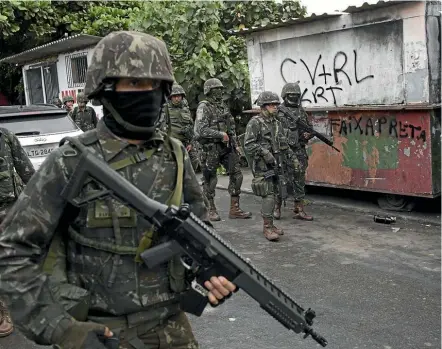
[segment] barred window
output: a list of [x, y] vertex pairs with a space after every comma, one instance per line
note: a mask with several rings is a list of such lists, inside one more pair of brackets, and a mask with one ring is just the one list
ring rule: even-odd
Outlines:
[[84, 86], [86, 78], [87, 66], [88, 68], [87, 59], [87, 52], [82, 52], [82, 53], [66, 56], [66, 70], [68, 83], [68, 87], [72, 88], [75, 87], [80, 87]]

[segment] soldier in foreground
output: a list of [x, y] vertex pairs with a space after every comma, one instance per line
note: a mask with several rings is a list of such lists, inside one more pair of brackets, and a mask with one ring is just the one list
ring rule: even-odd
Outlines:
[[244, 148], [248, 159], [252, 165], [252, 172], [254, 177], [252, 181], [252, 190], [255, 195], [262, 197], [263, 234], [270, 241], [275, 241], [279, 240], [279, 236], [283, 234], [283, 230], [276, 227], [273, 223], [273, 212], [275, 204], [275, 197], [278, 191], [277, 186], [277, 181], [275, 177], [266, 178], [265, 173], [276, 166], [276, 161], [275, 157], [277, 152], [288, 149], [282, 125], [276, 118], [280, 101], [277, 94], [269, 91], [265, 91], [260, 94], [257, 102], [261, 109], [261, 113], [250, 120], [247, 125], [244, 141]]
[[233, 118], [223, 100], [223, 85], [219, 79], [211, 78], [204, 83], [204, 93], [207, 99], [199, 103], [196, 114], [195, 128], [196, 138], [198, 142], [202, 145], [203, 150], [201, 158], [201, 162], [204, 181], [203, 188], [210, 205], [209, 216], [211, 221], [218, 221], [221, 219], [217, 211], [214, 200], [217, 181], [217, 170], [221, 163], [227, 170], [229, 174], [229, 180], [228, 191], [231, 196], [231, 201], [229, 213], [229, 218], [234, 219], [236, 218], [243, 219], [251, 218], [252, 213], [243, 211], [240, 207], [240, 196], [243, 177], [240, 166], [239, 149], [235, 129], [235, 123]]
[[98, 121], [95, 111], [92, 107], [85, 105], [88, 103], [88, 99], [85, 97], [84, 93], [79, 93], [77, 96], [77, 100], [78, 106], [75, 107], [72, 112], [71, 117], [80, 129], [84, 132], [96, 128]]
[[[33, 166], [27, 155], [16, 136], [11, 132], [4, 128], [0, 128], [0, 217], [0, 223], [3, 221], [7, 213], [12, 207], [17, 200], [25, 185], [29, 182], [35, 171]], [[0, 301], [0, 337], [5, 337], [13, 332], [13, 324], [6, 306], [3, 301]]]
[[[178, 293], [188, 289], [184, 267], [174, 259], [156, 268], [149, 269], [140, 262], [139, 253], [169, 239], [167, 235], [157, 236], [151, 224], [114, 199], [92, 201], [85, 207], [76, 209], [64, 200], [61, 193], [79, 160], [79, 154], [69, 144], [65, 144], [50, 154], [28, 185], [0, 227], [0, 254], [1, 296], [7, 300], [14, 320], [26, 336], [41, 344], [56, 344], [65, 349], [104, 349], [104, 337], [115, 335], [120, 328], [120, 348], [132, 349], [155, 348], [189, 349], [198, 347], [186, 315], [180, 309]], [[88, 97], [98, 99], [104, 106], [104, 115], [96, 129], [82, 134], [78, 139], [95, 154], [151, 198], [165, 204], [189, 203], [193, 213], [207, 223], [208, 218], [200, 187], [184, 148], [180, 142], [157, 131], [162, 107], [170, 93], [173, 80], [171, 61], [164, 42], [147, 34], [134, 32], [114, 32], [102, 39], [95, 48], [87, 74], [85, 92]], [[235, 290], [236, 286], [221, 276], [212, 278], [203, 284], [209, 291], [208, 300], [214, 305]], [[93, 195], [97, 189], [95, 183], [88, 183], [83, 190], [84, 196]]]
[[[309, 133], [301, 132], [297, 125], [297, 120], [294, 120], [280, 111], [277, 118], [282, 122], [284, 128], [288, 133], [288, 142], [292, 151], [289, 161], [288, 167], [292, 168], [293, 176], [294, 208], [293, 210], [294, 214], [293, 218], [303, 220], [312, 221], [313, 217], [305, 213], [303, 203], [305, 196], [305, 176], [308, 165], [308, 155], [306, 149], [306, 145], [311, 137]], [[298, 83], [288, 83], [283, 86], [281, 94], [283, 100], [283, 104], [288, 108], [300, 119], [311, 126], [306, 113], [301, 104], [301, 90]], [[275, 216], [279, 220], [280, 214], [281, 202], [277, 202], [275, 208]]]

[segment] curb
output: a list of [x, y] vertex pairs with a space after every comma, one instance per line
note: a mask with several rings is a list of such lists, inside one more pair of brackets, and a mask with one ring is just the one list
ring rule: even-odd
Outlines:
[[[310, 201], [312, 205], [314, 205], [339, 208], [365, 214], [374, 215], [378, 214], [383, 213], [387, 215], [393, 215], [404, 220], [409, 221], [415, 222], [423, 224], [431, 224], [437, 226], [441, 226], [441, 221], [438, 219], [418, 217], [408, 215], [401, 212], [395, 212], [385, 211], [381, 209], [365, 208], [358, 207], [350, 205], [342, 204], [325, 200], [319, 200], [315, 199]], [[246, 194], [253, 195], [252, 190], [247, 188], [241, 188], [241, 192]], [[226, 191], [228, 188], [222, 185], [217, 185], [216, 188], [222, 190]]]

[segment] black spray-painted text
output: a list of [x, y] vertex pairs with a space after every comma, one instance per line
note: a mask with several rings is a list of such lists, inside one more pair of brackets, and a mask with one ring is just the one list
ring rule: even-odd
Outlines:
[[[358, 75], [358, 60], [357, 51], [353, 49], [353, 69], [349, 68], [347, 64], [349, 60], [348, 55], [342, 51], [337, 52], [334, 57], [332, 70], [324, 64], [320, 64], [322, 57], [321, 53], [317, 59], [314, 68], [302, 59], [298, 60], [302, 65], [309, 75], [311, 82], [311, 88], [304, 88], [302, 95], [302, 100], [311, 103], [317, 103], [321, 100], [327, 102], [332, 101], [334, 105], [337, 105], [337, 95], [339, 91], [343, 91], [342, 84], [343, 80], [347, 81], [350, 86], [354, 84], [359, 84], [368, 79], [373, 79], [375, 75], [367, 75], [362, 77]], [[298, 62], [290, 58], [285, 58], [280, 65], [280, 73], [284, 83], [288, 83], [284, 73], [297, 68]]]
[[421, 126], [417, 126], [409, 123], [404, 123], [393, 118], [380, 117], [380, 118], [351, 117], [348, 119], [330, 119], [331, 123], [332, 131], [337, 130], [341, 136], [347, 136], [353, 133], [368, 136], [375, 136], [375, 131], [380, 135], [387, 134], [392, 137], [397, 138], [409, 138], [419, 140], [426, 141], [426, 131]]

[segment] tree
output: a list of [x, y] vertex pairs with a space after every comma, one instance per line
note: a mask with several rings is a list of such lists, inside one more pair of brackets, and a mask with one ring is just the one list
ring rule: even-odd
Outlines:
[[[286, 18], [304, 16], [305, 10], [297, 0], [284, 1], [278, 4], [274, 0], [245, 2], [237, 1], [74, 1], [13, 1], [0, 1], [0, 58], [5, 57], [60, 38], [67, 34], [82, 33], [103, 36], [112, 31], [132, 29], [146, 32], [163, 39], [167, 44], [172, 58], [176, 80], [186, 89], [191, 107], [195, 108], [198, 101], [205, 97], [202, 93], [204, 80], [215, 76], [221, 79], [226, 89], [225, 99], [229, 99], [231, 108], [237, 111], [250, 107], [248, 67], [245, 41], [242, 37], [229, 35], [229, 30], [266, 24]], [[17, 94], [16, 86], [20, 86], [21, 70], [4, 64], [0, 68], [0, 91], [7, 94], [12, 101]]]
[[[62, 38], [66, 34], [86, 33], [93, 35], [104, 35], [114, 30], [127, 30], [133, 13], [139, 10], [140, 1], [47, 1], [13, 1], [0, 1], [0, 58], [15, 54], [48, 42]], [[21, 77], [21, 69], [7, 64], [0, 64], [0, 91], [9, 97], [13, 103], [19, 90], [24, 88], [20, 83]]]
[[157, 1], [143, 3], [143, 8], [132, 16], [132, 29], [146, 32], [161, 38], [167, 43], [173, 62], [176, 81], [187, 91], [190, 106], [194, 109], [199, 101], [204, 98], [203, 91], [203, 85], [205, 80], [211, 77], [218, 77], [224, 84], [226, 93], [224, 98], [229, 101], [232, 110], [238, 112], [250, 107], [250, 93], [246, 46], [243, 37], [229, 35], [229, 30], [260, 25], [290, 17], [299, 17], [305, 15], [305, 9], [296, 1], [290, 1], [279, 3], [272, 1], [231, 2], [227, 1]]

